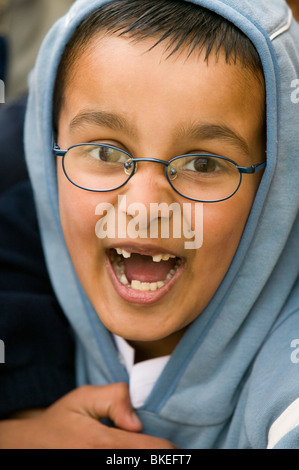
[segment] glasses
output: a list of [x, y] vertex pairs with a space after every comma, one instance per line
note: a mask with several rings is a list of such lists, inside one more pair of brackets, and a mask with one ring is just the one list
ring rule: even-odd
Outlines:
[[146, 162], [158, 163], [164, 165], [166, 177], [172, 189], [185, 198], [193, 201], [209, 203], [223, 201], [233, 196], [240, 186], [242, 179], [242, 174], [254, 174], [265, 168], [266, 162], [261, 163], [247, 167], [240, 167], [231, 159], [217, 155], [202, 153], [187, 154], [175, 157], [168, 161], [151, 158], [134, 158], [127, 152], [111, 145], [82, 143], [72, 146], [66, 150], [62, 150], [54, 143], [53, 150], [54, 156], [62, 156], [63, 171], [70, 182], [81, 189], [94, 192], [106, 192], [116, 190], [123, 186], [130, 180], [137, 170], [139, 164]]

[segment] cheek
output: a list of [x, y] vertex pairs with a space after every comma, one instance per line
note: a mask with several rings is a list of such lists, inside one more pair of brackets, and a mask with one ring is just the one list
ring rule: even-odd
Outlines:
[[212, 204], [205, 204], [203, 212], [203, 247], [202, 251], [209, 254], [208, 259], [211, 266], [215, 269], [221, 269], [221, 263], [224, 270], [228, 268], [237, 249], [249, 215], [254, 200], [255, 190], [251, 190], [251, 187], [246, 188], [245, 184], [241, 191], [240, 190], [231, 198], [226, 201]]
[[234, 240], [239, 240], [243, 231], [246, 220], [243, 216], [242, 212], [233, 210], [236, 208], [231, 208], [229, 203], [225, 203], [225, 207], [220, 208], [220, 202], [218, 207], [206, 208], [204, 212], [204, 229], [203, 233], [205, 242], [221, 249], [222, 245], [226, 245]]
[[[98, 217], [95, 213], [99, 198], [98, 194], [94, 194], [77, 188], [66, 179], [62, 171], [58, 171], [59, 205], [61, 222], [65, 240], [74, 264], [78, 265], [78, 258], [87, 260], [86, 255], [95, 254], [99, 245], [99, 241], [96, 236], [95, 232], [95, 228]], [[80, 252], [80, 258], [78, 255]]]
[[72, 239], [72, 242], [78, 242], [88, 238], [89, 238], [94, 230], [92, 232], [92, 226], [94, 229], [95, 221], [95, 210], [91, 204], [78, 194], [76, 190], [74, 191], [69, 188], [65, 192], [65, 190], [60, 191], [59, 196], [60, 215], [63, 231], [67, 241]]

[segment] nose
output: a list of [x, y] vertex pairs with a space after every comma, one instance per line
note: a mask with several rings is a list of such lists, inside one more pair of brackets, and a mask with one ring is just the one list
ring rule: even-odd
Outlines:
[[174, 192], [169, 183], [166, 175], [168, 164], [168, 162], [163, 160], [152, 158], [136, 158], [124, 165], [124, 170], [127, 174], [131, 174], [133, 161], [135, 166], [133, 175], [124, 187], [124, 190], [129, 198], [134, 195], [134, 202], [141, 202], [147, 205], [148, 203], [155, 202], [173, 202]]
[[121, 209], [129, 218], [135, 217], [138, 211], [138, 217], [139, 229], [143, 228], [145, 230], [158, 225], [162, 228], [165, 223], [168, 226], [173, 217], [173, 213], [176, 208], [177, 203], [175, 193], [167, 180], [166, 171], [168, 163], [162, 160], [151, 158], [139, 158], [133, 160], [135, 163], [135, 171], [133, 175], [127, 183], [122, 189], [121, 194], [126, 196], [126, 206]]

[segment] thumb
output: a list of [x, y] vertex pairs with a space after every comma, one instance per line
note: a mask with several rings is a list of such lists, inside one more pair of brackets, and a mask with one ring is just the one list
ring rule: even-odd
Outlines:
[[128, 385], [124, 383], [118, 383], [104, 386], [85, 386], [81, 387], [81, 392], [83, 396], [81, 398], [81, 406], [86, 414], [88, 414], [96, 419], [107, 418], [111, 420], [118, 428], [134, 432], [139, 432], [142, 428], [142, 424], [132, 406], [130, 399]]

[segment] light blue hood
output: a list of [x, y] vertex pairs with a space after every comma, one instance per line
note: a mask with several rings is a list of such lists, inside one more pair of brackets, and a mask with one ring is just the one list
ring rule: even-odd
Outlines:
[[[267, 91], [267, 166], [240, 245], [226, 276], [212, 300], [187, 332], [178, 346], [145, 404], [138, 412], [144, 425], [144, 432], [165, 437], [183, 448], [234, 448], [267, 447], [270, 426], [299, 395], [299, 366], [291, 361], [291, 341], [299, 335], [299, 289], [295, 287], [299, 269], [299, 104], [296, 99], [296, 79], [299, 79], [299, 28], [284, 0], [199, 0], [194, 2], [216, 12], [231, 21], [251, 39], [260, 55], [263, 64]], [[77, 361], [78, 383], [102, 384], [129, 380], [127, 374], [119, 360], [112, 338], [101, 323], [78, 281], [66, 249], [59, 218], [55, 161], [52, 154], [52, 97], [56, 71], [63, 50], [78, 24], [85, 16], [105, 2], [98, 0], [77, 0], [67, 15], [55, 24], [45, 39], [30, 79], [30, 90], [25, 129], [26, 157], [34, 192], [44, 251], [51, 280], [58, 299], [75, 332], [77, 344]], [[295, 425], [290, 432], [270, 441], [278, 447], [294, 446]]]

